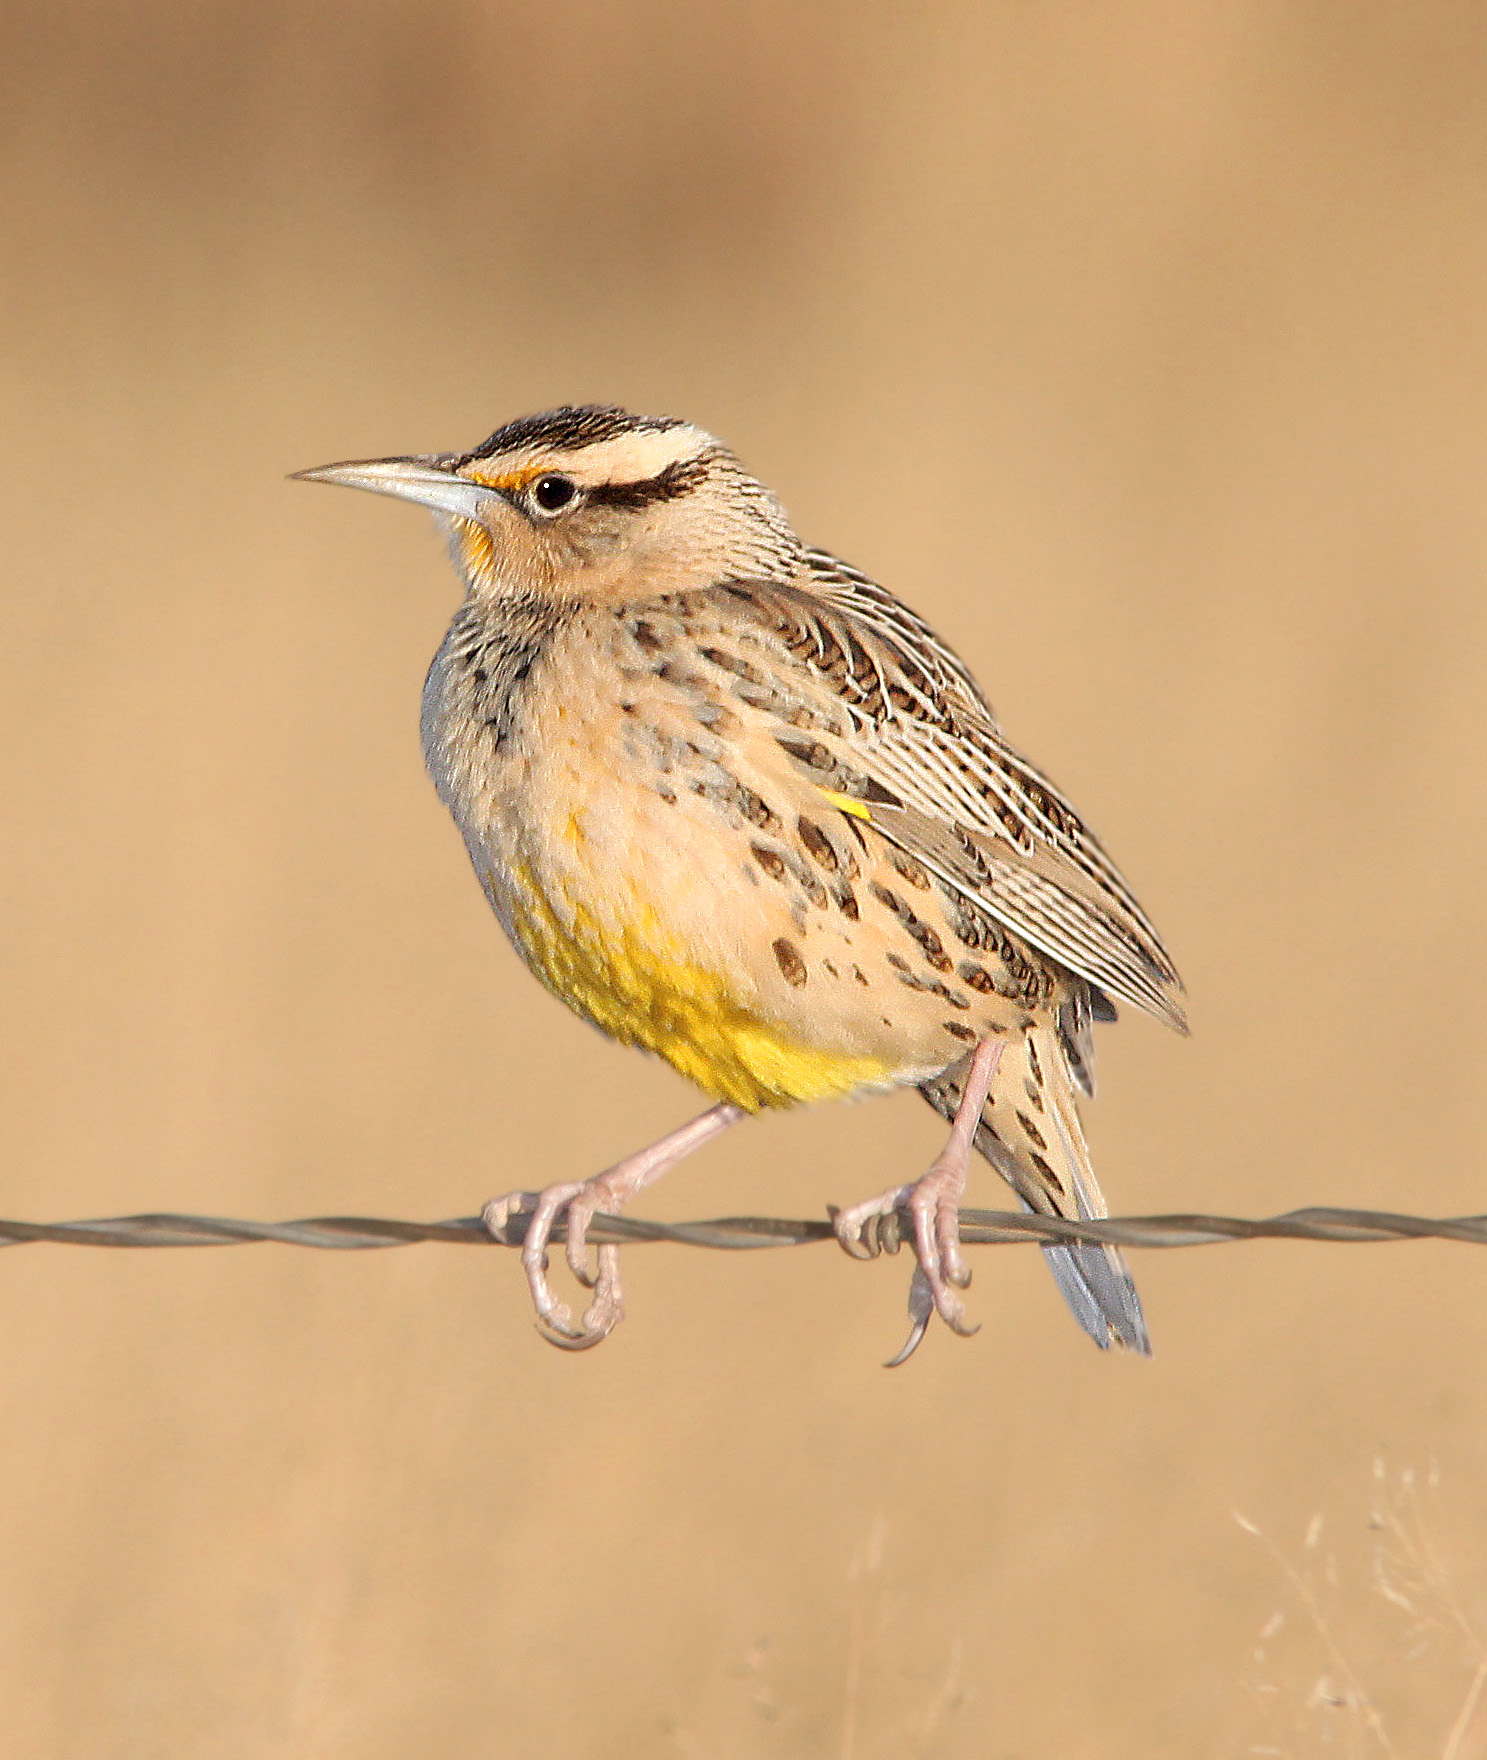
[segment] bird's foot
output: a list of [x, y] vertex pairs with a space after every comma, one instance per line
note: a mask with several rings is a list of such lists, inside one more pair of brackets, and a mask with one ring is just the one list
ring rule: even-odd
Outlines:
[[[522, 1262], [536, 1312], [537, 1329], [550, 1343], [567, 1350], [585, 1350], [604, 1340], [624, 1316], [617, 1244], [598, 1245], [594, 1270], [590, 1270], [586, 1235], [596, 1213], [618, 1214], [628, 1200], [696, 1148], [744, 1116], [739, 1108], [722, 1102], [682, 1127], [588, 1180], [553, 1184], [538, 1193], [516, 1191], [488, 1202], [481, 1216], [492, 1237], [510, 1245], [510, 1226], [517, 1216], [531, 1212], [522, 1240]], [[548, 1283], [548, 1248], [559, 1216], [564, 1216], [566, 1262], [576, 1280], [594, 1293], [578, 1324]]]
[[896, 1218], [906, 1208], [913, 1227], [916, 1265], [909, 1296], [911, 1331], [904, 1348], [888, 1363], [891, 1368], [907, 1360], [921, 1341], [935, 1313], [959, 1336], [972, 1336], [979, 1328], [966, 1323], [964, 1306], [955, 1290], [967, 1288], [972, 1278], [961, 1249], [959, 1230], [959, 1200], [965, 1185], [964, 1165], [954, 1156], [941, 1157], [919, 1181], [831, 1214], [837, 1239], [850, 1256], [866, 1260], [883, 1251], [897, 1252], [900, 1241]]
[[[522, 1246], [522, 1261], [536, 1313], [538, 1330], [548, 1341], [566, 1350], [585, 1350], [599, 1343], [618, 1325], [624, 1314], [617, 1245], [600, 1245], [596, 1251], [597, 1267], [589, 1269], [586, 1234], [594, 1216], [601, 1211], [616, 1213], [631, 1192], [624, 1164], [586, 1181], [556, 1183], [539, 1193], [515, 1192], [493, 1200], [482, 1210], [482, 1218], [493, 1237], [505, 1241], [509, 1224], [515, 1216], [531, 1211]], [[557, 1297], [548, 1279], [548, 1247], [559, 1215], [565, 1217], [565, 1259], [576, 1280], [595, 1293], [581, 1319], [575, 1326], [569, 1306]]]

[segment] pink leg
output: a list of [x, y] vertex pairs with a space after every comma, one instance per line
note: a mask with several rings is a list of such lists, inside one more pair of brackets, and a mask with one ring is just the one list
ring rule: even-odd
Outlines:
[[898, 1366], [910, 1356], [923, 1337], [931, 1316], [936, 1312], [955, 1333], [966, 1337], [978, 1329], [966, 1325], [963, 1304], [953, 1290], [967, 1288], [971, 1276], [962, 1254], [959, 1235], [959, 1202], [963, 1193], [977, 1125], [1000, 1063], [1004, 1041], [990, 1036], [979, 1043], [968, 1070], [962, 1096], [946, 1145], [928, 1171], [918, 1180], [833, 1215], [838, 1242], [854, 1257], [872, 1257], [875, 1250], [863, 1237], [866, 1223], [907, 1205], [914, 1223], [916, 1266], [908, 1304], [913, 1327], [906, 1345], [888, 1366]]
[[[588, 1271], [586, 1233], [593, 1216], [600, 1211], [616, 1215], [623, 1204], [700, 1146], [745, 1116], [741, 1108], [722, 1102], [685, 1125], [588, 1180], [555, 1184], [538, 1193], [517, 1191], [491, 1201], [481, 1213], [488, 1229], [500, 1240], [511, 1217], [531, 1207], [533, 1214], [523, 1242], [522, 1259], [537, 1315], [537, 1328], [547, 1340], [566, 1349], [586, 1349], [603, 1340], [624, 1317], [617, 1246], [609, 1244], [597, 1248], [597, 1274]], [[566, 1210], [566, 1261], [577, 1279], [595, 1292], [579, 1326], [574, 1327], [568, 1307], [556, 1298], [547, 1279], [549, 1242], [558, 1214]]]

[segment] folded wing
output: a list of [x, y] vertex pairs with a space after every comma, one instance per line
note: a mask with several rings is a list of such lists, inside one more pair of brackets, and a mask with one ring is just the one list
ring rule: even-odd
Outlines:
[[824, 553], [807, 554], [808, 580], [799, 588], [770, 589], [764, 597], [797, 660], [820, 671], [837, 707], [846, 706], [850, 736], [826, 741], [838, 763], [833, 787], [862, 801], [864, 814], [889, 839], [1031, 946], [1104, 991], [1186, 1032], [1182, 982], [1155, 929], [1106, 851], [1055, 786], [1006, 742], [973, 676], [921, 620], [876, 584]]

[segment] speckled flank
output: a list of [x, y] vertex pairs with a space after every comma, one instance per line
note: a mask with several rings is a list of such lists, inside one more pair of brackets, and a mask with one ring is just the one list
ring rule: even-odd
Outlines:
[[[529, 869], [516, 874], [511, 909], [514, 939], [530, 966], [551, 990], [596, 1026], [622, 1042], [658, 1053], [714, 1096], [751, 1111], [837, 1097], [885, 1082], [885, 1070], [871, 1059], [838, 1056], [797, 1042], [739, 1004], [724, 978], [687, 961], [673, 950], [653, 910], [638, 904], [627, 927], [617, 928], [585, 905], [567, 899], [565, 908], [548, 897]], [[792, 987], [806, 984], [805, 962], [790, 942], [782, 938], [773, 945], [781, 974]]]
[[[738, 619], [736, 595], [675, 595], [634, 611], [565, 610], [541, 623], [506, 606], [464, 611], [429, 682], [440, 725], [455, 727], [452, 805], [478, 798], [465, 820], [499, 915], [549, 987], [608, 1033], [657, 1052], [712, 1094], [755, 1108], [924, 1078], [1025, 1007], [1034, 962], [990, 919], [933, 879], [928, 869], [818, 788], [780, 738], [783, 727], [836, 726], [831, 710], [794, 678], [779, 647]], [[962, 977], [955, 954], [970, 946], [981, 956]]]

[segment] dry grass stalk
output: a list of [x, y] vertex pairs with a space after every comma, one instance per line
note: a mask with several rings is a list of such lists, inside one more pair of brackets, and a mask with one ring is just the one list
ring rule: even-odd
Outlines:
[[[1253, 1657], [1259, 1674], [1249, 1685], [1265, 1708], [1271, 1739], [1249, 1747], [1249, 1753], [1296, 1760], [1320, 1747], [1341, 1746], [1348, 1755], [1420, 1756], [1420, 1760], [1468, 1760], [1468, 1744], [1487, 1683], [1487, 1641], [1468, 1611], [1439, 1542], [1429, 1500], [1441, 1483], [1433, 1463], [1423, 1479], [1411, 1467], [1392, 1473], [1382, 1456], [1375, 1460], [1368, 1520], [1367, 1584], [1373, 1595], [1358, 1597], [1356, 1575], [1340, 1572], [1337, 1553], [1320, 1549], [1324, 1523], [1320, 1513], [1311, 1518], [1297, 1558], [1293, 1558], [1252, 1520], [1236, 1513], [1236, 1522], [1266, 1547], [1303, 1612], [1326, 1665], [1301, 1695], [1268, 1678], [1271, 1645], [1288, 1623], [1282, 1611], [1273, 1612], [1260, 1631]], [[1420, 1733], [1440, 1723], [1440, 1694], [1456, 1693], [1457, 1668], [1468, 1672], [1443, 1735]], [[1377, 1617], [1386, 1607], [1405, 1619], [1402, 1632], [1395, 1621], [1381, 1626]], [[1289, 1742], [1276, 1729], [1288, 1710], [1293, 1718]], [[1426, 1660], [1452, 1678], [1440, 1682], [1425, 1672]], [[1405, 1745], [1396, 1728], [1408, 1722], [1412, 1737]], [[1388, 1726], [1381, 1703], [1392, 1706]]]

